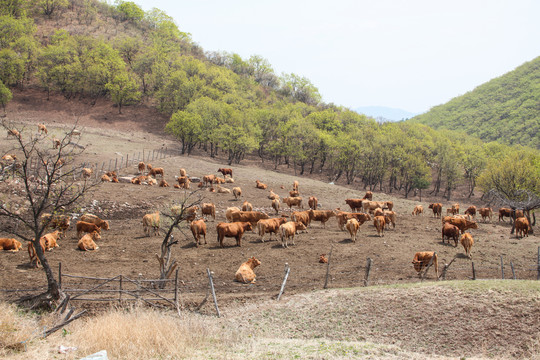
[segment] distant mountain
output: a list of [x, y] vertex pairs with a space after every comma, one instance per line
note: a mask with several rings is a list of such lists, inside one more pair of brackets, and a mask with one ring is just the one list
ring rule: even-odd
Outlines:
[[509, 144], [520, 144], [540, 149], [540, 56], [501, 76], [479, 86], [464, 95], [456, 97], [444, 104], [433, 107], [430, 111], [412, 118], [410, 122], [421, 123], [436, 129], [448, 129], [462, 131], [486, 141], [497, 141]]
[[405, 110], [394, 108], [379, 106], [366, 106], [353, 109], [358, 113], [363, 114], [374, 118], [378, 120], [387, 121], [398, 121], [411, 118], [419, 114], [409, 112]]

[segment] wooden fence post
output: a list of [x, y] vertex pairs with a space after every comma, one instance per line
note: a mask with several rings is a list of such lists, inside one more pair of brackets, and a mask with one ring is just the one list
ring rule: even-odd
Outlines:
[[328, 260], [327, 264], [327, 268], [325, 282], [323, 289], [327, 289], [329, 276], [329, 269], [331, 261], [331, 257], [333, 248], [333, 243], [329, 252]]
[[501, 254], [500, 258], [501, 266], [501, 273], [502, 279], [505, 279], [504, 272], [503, 256]]
[[115, 166], [114, 170], [117, 171], [118, 171], [118, 169], [117, 165], [118, 161], [117, 160], [119, 159], [115, 158]]
[[123, 301], [122, 300], [123, 283], [123, 277], [121, 274], [119, 277], [119, 302]]
[[129, 154], [126, 154], [126, 168], [130, 167], [129, 166]]
[[474, 262], [471, 262], [472, 270], [472, 280], [476, 280], [476, 274], [475, 269]]
[[61, 266], [61, 262], [59, 262], [58, 273], [58, 285], [61, 290], [62, 287], [62, 277]]
[[283, 292], [290, 272], [290, 267], [288, 263], [286, 263], [285, 266], [285, 272], [284, 277], [279, 294], [278, 293], [277, 301], [279, 301], [281, 296]]
[[540, 246], [538, 247], [537, 262], [537, 280], [540, 280]]
[[175, 286], [174, 301], [177, 311], [178, 315], [180, 316], [179, 298], [178, 293], [178, 287], [179, 283], [178, 276], [179, 269], [177, 268], [175, 272]]
[[207, 268], [207, 272], [209, 280], [209, 283], [211, 291], [214, 301], [215, 307], [217, 314], [218, 317], [220, 317], [220, 312], [218, 307], [217, 298], [216, 298], [214, 286], [213, 281], [212, 274], [209, 269], [210, 268]]
[[512, 272], [513, 278], [515, 281], [516, 279], [516, 278], [514, 266], [512, 261], [511, 260], [510, 264]]
[[109, 160], [109, 164], [107, 170], [107, 171], [111, 171], [111, 165], [112, 159]]
[[372, 263], [372, 259], [368, 257], [367, 260], [366, 266], [366, 270], [364, 280], [364, 286], [368, 286], [369, 280], [370, 271]]

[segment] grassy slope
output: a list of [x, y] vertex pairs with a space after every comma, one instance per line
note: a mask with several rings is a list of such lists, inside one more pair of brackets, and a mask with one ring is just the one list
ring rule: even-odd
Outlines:
[[540, 56], [533, 60], [500, 77], [494, 79], [461, 96], [455, 98], [445, 104], [434, 107], [427, 113], [415, 117], [409, 121], [426, 124], [436, 129], [448, 129], [462, 131], [488, 141], [497, 140], [504, 143], [525, 145], [536, 148], [540, 148], [540, 124], [538, 120], [540, 113]]
[[[203, 317], [193, 314], [184, 314], [180, 322], [174, 313], [155, 312], [147, 309], [136, 309], [132, 313], [114, 310], [90, 319], [79, 321], [67, 328], [67, 336], [60, 332], [45, 340], [34, 340], [28, 345], [27, 352], [0, 352], [1, 356], [11, 359], [53, 358], [59, 345], [78, 347], [66, 358], [77, 358], [106, 348], [112, 358], [126, 359], [133, 358], [143, 359], [160, 358], [240, 359], [250, 358], [277, 359], [281, 358], [324, 359], [378, 358], [407, 359], [444, 358], [460, 356], [483, 358], [538, 358], [540, 349], [540, 281], [502, 281], [448, 282], [331, 290], [285, 297], [279, 303], [272, 301], [225, 309], [223, 319]], [[12, 342], [28, 338], [31, 327], [26, 324], [36, 320], [27, 318], [14, 319], [6, 309], [2, 309], [0, 323], [1, 329], [26, 328], [26, 333], [17, 337], [12, 333]]]

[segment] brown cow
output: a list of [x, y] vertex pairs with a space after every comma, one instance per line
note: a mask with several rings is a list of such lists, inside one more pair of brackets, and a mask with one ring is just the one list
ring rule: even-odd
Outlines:
[[261, 239], [261, 242], [264, 242], [264, 235], [268, 232], [270, 235], [270, 239], [272, 238], [272, 234], [276, 234], [276, 236], [280, 226], [288, 220], [284, 217], [280, 218], [262, 219], [257, 222], [258, 233]]
[[336, 210], [336, 215], [339, 228], [343, 231], [346, 223], [348, 219], [354, 218], [358, 221], [360, 226], [365, 222], [371, 220], [371, 216], [369, 214], [363, 213], [354, 213], [341, 211], [337, 209]]
[[2, 250], [12, 252], [17, 252], [22, 249], [22, 243], [17, 240], [13, 238], [0, 238], [0, 250]]
[[455, 243], [455, 247], [457, 247], [460, 232], [458, 227], [447, 222], [443, 224], [442, 231], [442, 242], [445, 243], [445, 238], [448, 238], [448, 241], [451, 237], [453, 239]]
[[38, 132], [41, 134], [48, 134], [48, 130], [45, 124], [39, 123], [38, 126]]
[[143, 174], [144, 171], [146, 166], [144, 162], [142, 162], [142, 161], [138, 163], [138, 172], [139, 174]]
[[527, 236], [528, 238], [528, 234], [530, 229], [530, 225], [528, 219], [525, 217], [520, 217], [515, 219], [516, 238], [519, 238], [520, 234], [521, 236], [522, 237]]
[[293, 183], [293, 190], [298, 192], [299, 190], [299, 183], [296, 179]]
[[392, 201], [385, 201], [384, 204], [383, 209], [389, 209], [387, 210], [392, 211], [394, 205]]
[[160, 215], [159, 211], [154, 212], [156, 213], [146, 214], [144, 215], [142, 220], [143, 226], [144, 231], [147, 236], [150, 236], [151, 229], [153, 229], [154, 235], [159, 235], [160, 219]]
[[464, 233], [461, 237], [460, 242], [464, 248], [466, 255], [470, 259], [472, 258], [471, 251], [472, 245], [473, 247], [474, 241], [472, 235], [468, 233]]
[[288, 240], [290, 237], [292, 241], [292, 245], [295, 245], [294, 241], [294, 237], [298, 230], [303, 230], [306, 228], [304, 224], [300, 222], [292, 221], [290, 221], [280, 225], [279, 230], [281, 235], [282, 247], [288, 248]]
[[423, 214], [423, 206], [421, 205], [416, 205], [414, 209], [413, 210], [412, 215], [418, 216], [417, 215]]
[[93, 233], [88, 233], [83, 236], [78, 242], [78, 248], [83, 251], [95, 250], [99, 249], [95, 242], [96, 241], [101, 239], [101, 238], [100, 234], [96, 231], [91, 232]]
[[272, 207], [276, 212], [277, 215], [279, 212], [280, 207], [280, 203], [279, 199], [276, 199], [272, 200]]
[[314, 214], [312, 209], [309, 210], [303, 211], [296, 211], [292, 212], [292, 214], [291, 219], [296, 222], [300, 222], [304, 224], [307, 228], [310, 224], [313, 218]]
[[332, 217], [336, 216], [335, 212], [331, 210], [310, 210], [314, 212], [313, 213], [312, 221], [320, 221], [322, 224], [324, 228], [327, 221]]
[[470, 221], [466, 219], [460, 218], [451, 218], [448, 222], [453, 225], [457, 226], [462, 234], [467, 230], [470, 229], [477, 229], [478, 227], [477, 223], [474, 221]]
[[201, 214], [202, 216], [206, 215], [210, 215], [215, 221], [215, 205], [212, 203], [202, 203], [201, 208]]
[[254, 283], [256, 280], [256, 276], [253, 269], [261, 264], [259, 260], [254, 257], [252, 257], [242, 264], [239, 268], [235, 274], [235, 280], [239, 282], [246, 283]]
[[[33, 244], [33, 242], [29, 242], [28, 245], [28, 252], [31, 266], [37, 268], [41, 263], [37, 255], [36, 249], [35, 248]], [[41, 237], [39, 242], [39, 246], [40, 246], [43, 252], [48, 248], [48, 241], [44, 238], [46, 237]], [[34, 239], [31, 240], [34, 241]], [[34, 264], [35, 261], [35, 266]]]
[[314, 209], [312, 210], [317, 210], [318, 204], [318, 199], [316, 197], [312, 196], [308, 198], [308, 204], [309, 208]]
[[204, 186], [210, 185], [214, 182], [215, 178], [215, 175], [211, 174], [209, 175], [207, 175], [203, 176], [203, 182]]
[[249, 231], [253, 230], [251, 222], [235, 222], [231, 223], [219, 223], [216, 228], [217, 230], [217, 239], [220, 244], [220, 247], [224, 248], [223, 241], [225, 237], [234, 237], [236, 240], [236, 245], [240, 247], [241, 245], [241, 239], [245, 231]]
[[205, 221], [204, 219], [201, 219], [197, 220], [191, 221], [190, 228], [193, 236], [197, 247], [201, 244], [200, 237], [203, 236], [205, 243], [206, 244], [207, 244], [206, 235], [206, 226]]
[[469, 207], [465, 210], [464, 214], [469, 215], [474, 219], [475, 215], [476, 217], [477, 210], [476, 206], [473, 205]]
[[256, 188], [265, 190], [266, 188], [267, 190], [267, 185], [263, 183], [258, 180], [256, 180]]
[[454, 215], [459, 214], [460, 210], [460, 207], [458, 203], [454, 203], [456, 204], [452, 204], [451, 211], [452, 209], [452, 214]]
[[231, 213], [231, 221], [234, 222], [249, 222], [253, 225], [255, 225], [259, 220], [264, 219], [268, 219], [269, 217], [266, 213], [257, 211], [236, 211]]
[[354, 199], [346, 199], [345, 202], [350, 207], [352, 212], [354, 212], [358, 210], [362, 210], [363, 206], [363, 200], [361, 199], [356, 199], [352, 198]]
[[371, 191], [367, 191], [363, 198], [361, 199], [366, 199], [370, 201], [374, 200], [373, 199], [373, 193]]
[[385, 216], [385, 220], [387, 228], [389, 228], [390, 224], [392, 224], [392, 228], [395, 229], [396, 222], [397, 216], [396, 212], [388, 210], [384, 210], [383, 213], [384, 218]]
[[98, 231], [96, 232], [101, 233], [101, 228], [97, 225], [96, 224], [83, 221], [78, 221], [76, 224], [77, 233], [77, 237], [80, 239], [81, 238], [83, 233], [91, 233], [94, 231]]
[[492, 219], [492, 216], [493, 212], [492, 208], [488, 207], [484, 207], [486, 208], [480, 208], [479, 207], [478, 212], [481, 216], [483, 221], [485, 222], [487, 218], [491, 223]]
[[434, 217], [441, 217], [442, 215], [442, 204], [440, 203], [433, 203], [429, 205], [428, 208], [433, 210], [433, 213]]
[[355, 219], [357, 218], [352, 218], [346, 221], [346, 228], [348, 231], [351, 237], [352, 242], [356, 242], [357, 236], [357, 232], [360, 226], [359, 222]]
[[253, 211], [253, 207], [251, 203], [249, 203], [246, 199], [242, 205], [242, 206], [241, 210], [244, 211]]
[[283, 202], [287, 204], [291, 210], [292, 206], [296, 206], [299, 208], [303, 209], [302, 198], [303, 197], [287, 197], [283, 199]]
[[149, 176], [157, 177], [155, 176], [160, 175], [163, 179], [164, 175], [164, 169], [160, 167], [158, 168], [151, 168], [148, 173], [148, 177]]
[[280, 198], [278, 194], [277, 196], [276, 192], [275, 194], [271, 188], [268, 198], [272, 200], [277, 199], [279, 199]]
[[91, 223], [92, 223], [98, 226], [104, 230], [109, 230], [109, 223], [107, 220], [103, 220], [97, 216], [92, 214], [87, 213], [82, 216], [81, 216], [80, 220], [84, 222]]
[[363, 204], [363, 209], [365, 213], [371, 213], [375, 211], [375, 209], [380, 208], [382, 208], [381, 209], [385, 207], [385, 203], [384, 202], [380, 202], [364, 200], [362, 206]]
[[222, 173], [223, 176], [226, 177], [226, 175], [231, 175], [229, 176], [233, 177], [233, 172], [231, 168], [220, 168], [219, 167], [218, 172]]
[[232, 215], [234, 212], [238, 212], [242, 210], [241, 209], [237, 207], [228, 207], [226, 210], [225, 214], [227, 221], [232, 222]]
[[374, 219], [374, 225], [377, 231], [377, 233], [379, 236], [380, 237], [384, 236], [384, 230], [386, 222], [384, 216], [375, 216]]
[[437, 281], [439, 277], [438, 272], [438, 256], [432, 251], [425, 251], [423, 252], [418, 252], [415, 254], [412, 262], [414, 266], [414, 268], [419, 274], [419, 276], [423, 268], [427, 266], [432, 258], [433, 258], [432, 266], [433, 265], [436, 273]]
[[321, 254], [319, 257], [319, 263], [328, 263], [328, 259], [326, 258], [326, 254]]
[[501, 221], [501, 219], [504, 223], [504, 217], [509, 217], [512, 221], [512, 209], [508, 208], [500, 208], [499, 211], [499, 220], [497, 221]]
[[240, 187], [234, 187], [232, 190], [233, 194], [235, 198], [236, 201], [242, 194], [242, 191]]
[[299, 195], [300, 195], [298, 191], [294, 190], [290, 191], [289, 192], [289, 197], [299, 197]]

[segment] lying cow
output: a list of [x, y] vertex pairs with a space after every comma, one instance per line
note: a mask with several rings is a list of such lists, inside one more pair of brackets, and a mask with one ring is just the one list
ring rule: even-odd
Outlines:
[[101, 238], [100, 234], [96, 231], [93, 232], [89, 234], [85, 234], [78, 242], [78, 248], [83, 251], [96, 250], [100, 248], [96, 245], [95, 241], [100, 240]]
[[0, 250], [8, 251], [13, 252], [17, 252], [22, 249], [22, 243], [17, 240], [13, 238], [0, 238]]
[[254, 283], [256, 276], [253, 269], [261, 264], [259, 260], [254, 257], [252, 257], [242, 264], [241, 265], [235, 274], [235, 280], [239, 282], [246, 283]]

